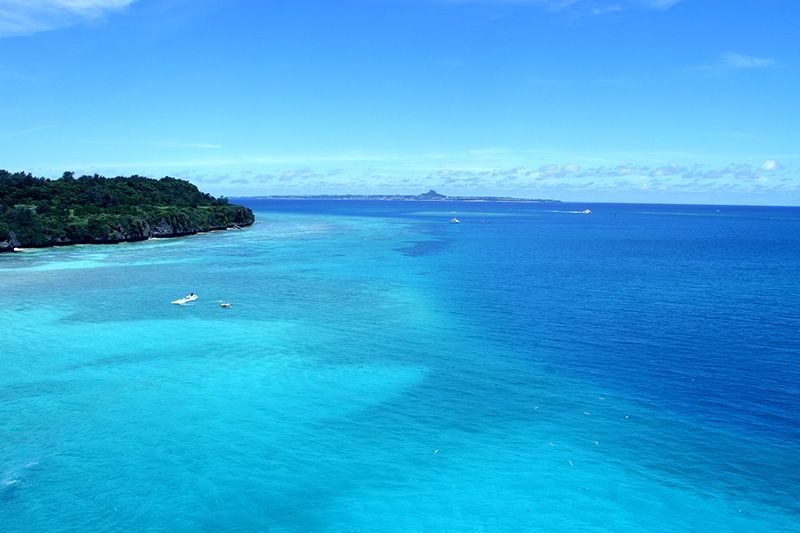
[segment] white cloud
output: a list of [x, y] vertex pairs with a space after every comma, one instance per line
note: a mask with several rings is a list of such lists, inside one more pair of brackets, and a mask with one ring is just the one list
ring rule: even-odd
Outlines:
[[0, 0], [0, 38], [18, 35], [26, 35], [71, 26], [85, 21], [99, 18], [110, 12], [122, 9], [136, 0]]
[[506, 187], [512, 181], [515, 187], [534, 186], [539, 187], [616, 189], [623, 190], [633, 188], [666, 189], [683, 189], [689, 187], [705, 190], [721, 187], [733, 190], [745, 184], [764, 182], [763, 172], [773, 172], [769, 175], [780, 177], [783, 166], [773, 160], [768, 160], [759, 167], [744, 163], [733, 163], [718, 167], [708, 168], [701, 165], [680, 166], [673, 163], [665, 166], [654, 166], [623, 163], [611, 166], [586, 167], [576, 164], [548, 164], [535, 167], [498, 167], [483, 169], [441, 168], [429, 174], [426, 180], [431, 183], [460, 187], [476, 187], [490, 190]]
[[771, 58], [755, 57], [737, 53], [728, 53], [723, 56], [723, 61], [725, 66], [735, 68], [742, 68], [744, 69], [769, 67], [775, 65], [776, 61]]
[[660, 9], [667, 9], [677, 4], [683, 0], [643, 0], [642, 3], [650, 7]]
[[503, 4], [510, 5], [528, 5], [542, 7], [554, 11], [565, 11], [577, 14], [602, 15], [630, 9], [663, 10], [669, 9], [683, 0], [437, 0], [457, 4], [465, 4], [472, 3], [476, 4], [499, 5]]
[[30, 134], [43, 130], [51, 128], [53, 126], [41, 126], [29, 128], [22, 130], [5, 133], [0, 135], [0, 140], [6, 140]]
[[696, 66], [697, 69], [714, 73], [725, 73], [733, 71], [738, 71], [769, 68], [774, 67], [779, 64], [774, 58], [751, 56], [735, 52], [731, 52], [721, 56], [721, 57], [716, 63]]
[[125, 145], [163, 148], [180, 148], [204, 150], [214, 150], [223, 148], [218, 144], [198, 142], [169, 141], [149, 140], [110, 139], [109, 139], [89, 139], [85, 140], [79, 140], [78, 142], [89, 144]]

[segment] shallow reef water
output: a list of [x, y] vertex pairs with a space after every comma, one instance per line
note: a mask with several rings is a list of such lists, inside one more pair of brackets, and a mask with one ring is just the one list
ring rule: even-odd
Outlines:
[[[350, 531], [796, 531], [800, 522], [800, 364], [800, 208], [585, 204], [236, 200], [255, 210], [258, 224], [243, 230], [129, 244], [34, 250], [0, 257], [0, 529], [10, 532], [143, 530]], [[168, 303], [191, 292], [201, 298], [183, 306]]]

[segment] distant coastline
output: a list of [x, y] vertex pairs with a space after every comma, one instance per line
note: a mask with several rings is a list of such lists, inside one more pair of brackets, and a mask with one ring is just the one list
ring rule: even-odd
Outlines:
[[415, 195], [383, 195], [379, 194], [373, 195], [276, 195], [251, 197], [257, 199], [280, 200], [360, 200], [383, 201], [431, 201], [454, 202], [508, 202], [531, 203], [562, 203], [558, 200], [548, 199], [535, 199], [499, 196], [448, 196], [440, 194], [432, 189], [426, 193]]

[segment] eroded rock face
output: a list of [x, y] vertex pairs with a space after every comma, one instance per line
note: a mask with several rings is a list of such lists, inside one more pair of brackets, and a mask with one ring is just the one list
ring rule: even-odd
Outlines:
[[227, 212], [210, 213], [203, 211], [191, 211], [170, 213], [153, 220], [124, 218], [120, 220], [110, 220], [82, 233], [66, 231], [60, 234], [45, 234], [34, 242], [22, 241], [12, 232], [5, 240], [0, 240], [0, 252], [13, 252], [15, 247], [38, 247], [61, 246], [76, 244], [109, 244], [145, 240], [151, 238], [164, 238], [184, 236], [208, 231], [223, 230], [235, 227], [240, 228], [254, 223], [254, 216], [251, 210], [240, 206], [227, 206]]
[[173, 237], [194, 234], [203, 231], [208, 231], [215, 228], [208, 226], [201, 226], [192, 222], [189, 216], [183, 216], [179, 214], [166, 218], [162, 218], [156, 226], [151, 228], [151, 237]]
[[0, 252], [13, 252], [15, 248], [20, 246], [20, 243], [17, 238], [15, 233], [13, 231], [8, 234], [6, 239], [0, 242]]
[[165, 218], [161, 218], [158, 224], [154, 227], [152, 227], [152, 236], [167, 236], [171, 235], [175, 233], [174, 227], [169, 223], [167, 222]]
[[48, 236], [47, 241], [48, 245], [55, 246], [65, 245], [72, 244], [71, 240], [65, 237], [58, 237]]

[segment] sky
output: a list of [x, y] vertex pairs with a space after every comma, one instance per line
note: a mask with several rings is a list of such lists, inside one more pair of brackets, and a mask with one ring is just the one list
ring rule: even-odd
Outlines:
[[800, 2], [793, 0], [0, 0], [0, 168], [54, 178], [69, 170], [80, 174], [172, 176], [188, 179], [211, 194], [231, 196], [340, 193], [418, 193], [433, 189], [447, 195], [502, 195], [570, 201], [800, 205], [800, 38]]

